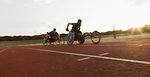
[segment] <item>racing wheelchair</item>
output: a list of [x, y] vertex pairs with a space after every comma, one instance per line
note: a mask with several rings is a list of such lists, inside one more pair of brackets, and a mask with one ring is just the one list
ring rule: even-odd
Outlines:
[[51, 38], [48, 34], [44, 34], [42, 35], [43, 39], [43, 43], [42, 41], [43, 45], [46, 45], [48, 43], [50, 45], [55, 42], [58, 42], [60, 44], [64, 44], [64, 42], [63, 38], [57, 39], [59, 38]]
[[99, 44], [101, 39], [101, 36], [99, 32], [95, 31], [91, 33], [86, 34], [82, 34], [82, 32], [80, 31], [76, 31], [76, 32], [72, 30], [70, 31], [69, 32], [67, 39], [67, 43], [70, 47], [74, 42], [74, 41], [78, 41], [80, 45], [81, 44], [84, 44], [85, 40], [85, 36], [86, 37], [91, 40], [93, 44]]

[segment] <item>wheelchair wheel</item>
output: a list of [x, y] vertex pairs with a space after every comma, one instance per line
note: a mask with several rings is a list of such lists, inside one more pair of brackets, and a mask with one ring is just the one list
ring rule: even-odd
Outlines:
[[65, 37], [62, 37], [61, 40], [62, 45], [66, 44], [65, 43]]
[[79, 40], [77, 41], [81, 44], [84, 44], [85, 39], [84, 36], [81, 36]]
[[101, 34], [98, 32], [93, 32], [91, 35], [91, 40], [93, 44], [99, 44], [101, 40]]
[[59, 45], [64, 45], [64, 37], [61, 37], [58, 41]]
[[44, 46], [47, 42], [47, 40], [48, 39], [44, 38], [42, 43], [43, 43]]
[[73, 44], [75, 37], [75, 33], [70, 31], [67, 38], [67, 43], [69, 46]]

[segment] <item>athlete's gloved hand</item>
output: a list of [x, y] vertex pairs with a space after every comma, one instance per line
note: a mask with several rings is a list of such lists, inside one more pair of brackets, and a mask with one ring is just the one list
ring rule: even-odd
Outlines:
[[67, 29], [66, 27], [66, 31], [69, 31], [68, 27]]

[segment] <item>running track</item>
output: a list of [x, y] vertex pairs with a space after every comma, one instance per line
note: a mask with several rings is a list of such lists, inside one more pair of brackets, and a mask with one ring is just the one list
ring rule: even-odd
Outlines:
[[145, 40], [147, 41], [143, 41], [115, 42], [102, 43], [99, 45], [87, 44], [81, 45], [77, 45], [69, 46], [65, 45], [37, 46], [23, 46], [4, 48], [0, 48], [0, 77], [150, 77], [150, 40]]

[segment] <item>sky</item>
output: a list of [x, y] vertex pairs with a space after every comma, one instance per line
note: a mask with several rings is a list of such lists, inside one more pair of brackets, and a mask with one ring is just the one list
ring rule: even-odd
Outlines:
[[[68, 22], [75, 23], [79, 19], [83, 20], [82, 21], [81, 31], [84, 32], [91, 32], [95, 30], [102, 32], [109, 31], [113, 30], [113, 25], [115, 26], [118, 31], [120, 29], [125, 30], [131, 27], [138, 27], [143, 26], [146, 24], [150, 24], [150, 0], [0, 0], [0, 36], [6, 36], [6, 35], [10, 36], [19, 35], [36, 35], [43, 34], [47, 32], [50, 32], [53, 28], [57, 28], [58, 33], [67, 33], [65, 30], [66, 27]], [[71, 29], [71, 26], [68, 28]]]

